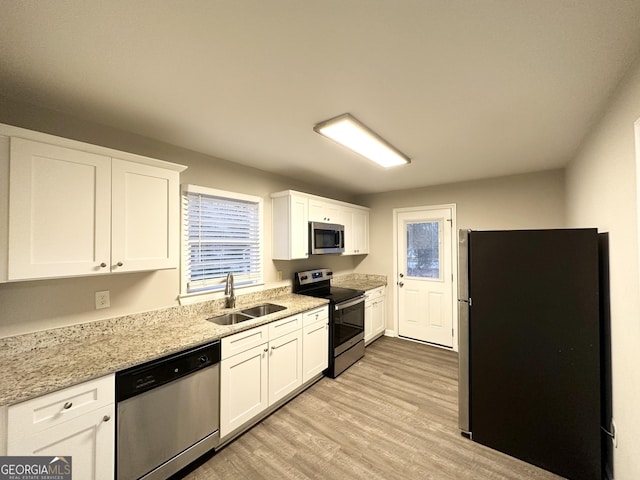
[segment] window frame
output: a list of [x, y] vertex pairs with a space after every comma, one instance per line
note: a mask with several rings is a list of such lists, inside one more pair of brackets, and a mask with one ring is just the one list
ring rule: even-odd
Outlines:
[[189, 184], [183, 184], [181, 188], [180, 205], [181, 218], [180, 227], [180, 249], [181, 255], [180, 270], [180, 292], [179, 299], [181, 304], [186, 304], [222, 298], [224, 294], [224, 280], [219, 285], [203, 291], [188, 292], [187, 263], [189, 256], [185, 230], [187, 225], [185, 198], [187, 194], [199, 194], [217, 197], [233, 201], [251, 202], [258, 204], [258, 246], [259, 258], [258, 263], [260, 270], [257, 281], [247, 285], [235, 285], [236, 291], [241, 290], [245, 293], [261, 290], [264, 284], [264, 201], [262, 197], [197, 185]]

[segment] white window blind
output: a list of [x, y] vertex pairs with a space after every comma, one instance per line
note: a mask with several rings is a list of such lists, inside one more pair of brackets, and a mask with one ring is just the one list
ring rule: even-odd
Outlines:
[[188, 185], [183, 192], [183, 230], [184, 252], [183, 265], [187, 294], [223, 289], [227, 274], [233, 273], [235, 286], [240, 287], [262, 283], [262, 257], [261, 240], [262, 202], [260, 198], [226, 192]]

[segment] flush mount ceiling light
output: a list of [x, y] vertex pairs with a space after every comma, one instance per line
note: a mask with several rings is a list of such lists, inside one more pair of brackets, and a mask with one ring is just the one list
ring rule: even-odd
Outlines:
[[384, 167], [390, 167], [410, 163], [410, 159], [392, 145], [348, 113], [345, 113], [329, 120], [319, 123], [314, 127], [314, 131], [330, 139], [375, 162]]

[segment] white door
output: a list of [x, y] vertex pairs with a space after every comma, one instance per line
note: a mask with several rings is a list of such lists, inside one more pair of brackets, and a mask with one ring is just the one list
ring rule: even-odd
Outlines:
[[399, 336], [423, 341], [449, 347], [453, 347], [453, 294], [452, 219], [453, 212], [451, 207], [399, 212], [397, 216], [397, 266], [398, 332]]

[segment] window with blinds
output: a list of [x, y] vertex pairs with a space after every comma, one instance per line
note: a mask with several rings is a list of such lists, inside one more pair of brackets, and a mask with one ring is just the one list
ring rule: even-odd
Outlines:
[[183, 187], [183, 293], [189, 294], [222, 290], [228, 273], [233, 273], [235, 287], [262, 284], [262, 198], [190, 185]]

